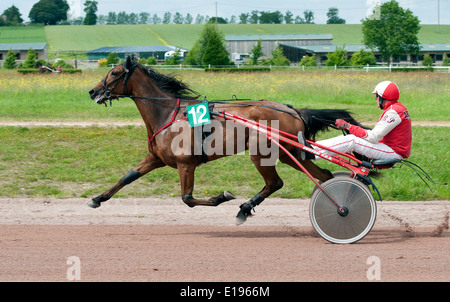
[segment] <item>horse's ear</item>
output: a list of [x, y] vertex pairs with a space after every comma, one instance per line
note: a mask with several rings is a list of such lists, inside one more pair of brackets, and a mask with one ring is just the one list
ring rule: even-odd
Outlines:
[[124, 68], [128, 70], [131, 68], [132, 64], [132, 58], [129, 56], [128, 55], [123, 65]]

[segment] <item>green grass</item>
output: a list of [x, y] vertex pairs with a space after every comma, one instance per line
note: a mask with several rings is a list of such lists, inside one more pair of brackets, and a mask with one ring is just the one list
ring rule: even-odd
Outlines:
[[[86, 51], [106, 46], [116, 46], [173, 45], [190, 49], [198, 38], [204, 25], [190, 24], [192, 25], [160, 24], [158, 25], [107, 25], [85, 26], [70, 26], [62, 25], [54, 26], [0, 27], [0, 43], [41, 42], [48, 42], [49, 51]], [[289, 34], [333, 34], [333, 44], [362, 44], [361, 24], [330, 25], [322, 24], [228, 24], [226, 25], [219, 25], [219, 29], [226, 35]], [[450, 25], [441, 25], [439, 34], [436, 25], [422, 25], [419, 35], [419, 43], [448, 43], [450, 39]]]
[[[93, 127], [82, 128], [72, 127], [0, 127], [0, 197], [93, 197], [109, 188], [148, 154], [145, 127], [113, 127], [109, 128]], [[196, 171], [195, 196], [203, 197], [216, 195], [227, 189], [242, 198], [249, 198], [258, 192], [265, 184], [247, 155], [235, 155], [200, 166]], [[414, 137], [413, 150], [410, 160], [418, 164], [428, 172], [437, 183], [448, 182], [450, 169], [448, 164], [449, 150], [443, 147], [450, 139], [450, 133], [446, 127], [413, 127]], [[447, 185], [439, 185], [433, 194], [408, 167], [397, 169], [385, 170], [382, 177], [375, 182], [384, 200], [417, 200], [448, 199], [450, 193]], [[165, 167], [153, 171], [122, 190], [116, 197], [157, 197], [180, 196], [180, 186], [177, 170]], [[272, 196], [287, 198], [309, 198], [314, 185], [304, 174], [286, 165], [279, 163], [277, 168], [286, 185]], [[321, 160], [317, 165], [336, 171], [337, 166]], [[335, 131], [328, 134], [324, 137], [340, 134]]]
[[[106, 190], [138, 163], [148, 153], [145, 127], [100, 128], [96, 127], [79, 128], [73, 127], [0, 127], [0, 196], [17, 197], [22, 196], [91, 197]], [[214, 74], [196, 71], [180, 72], [177, 76], [210, 99], [230, 98], [234, 94], [241, 98], [270, 99], [300, 107], [321, 108], [346, 108], [354, 112], [355, 117], [369, 125], [377, 120], [381, 110], [376, 108], [371, 91], [380, 80], [390, 79], [397, 83], [401, 91], [401, 97], [414, 121], [448, 121], [448, 102], [450, 75], [446, 73], [328, 72], [281, 72], [237, 74], [223, 73]], [[129, 98], [114, 102], [112, 108], [96, 105], [89, 97], [88, 92], [108, 72], [107, 68], [77, 75], [21, 75], [14, 71], [0, 71], [0, 121], [84, 121], [89, 122], [104, 121], [142, 121], [135, 105]], [[198, 167], [196, 177], [196, 196], [213, 196], [226, 189], [242, 197], [251, 197], [263, 187], [263, 181], [247, 156], [232, 156]], [[436, 183], [447, 183], [449, 179], [449, 152], [447, 147], [450, 135], [447, 127], [413, 127], [413, 148], [410, 160], [418, 164], [431, 174]], [[384, 199], [395, 200], [413, 200], [450, 199], [448, 186], [438, 185], [437, 192], [431, 193], [416, 175], [406, 167], [400, 169], [386, 170], [376, 183]], [[179, 196], [180, 192], [177, 170], [164, 168], [155, 171], [137, 181], [116, 196], [122, 197], [141, 196]], [[285, 187], [273, 196], [291, 198], [309, 198], [314, 184], [304, 175], [285, 165], [279, 164], [278, 170], [285, 183]], [[322, 160], [320, 166], [333, 170], [338, 167]], [[337, 135], [340, 132], [330, 132], [319, 139]]]
[[[233, 73], [206, 73], [202, 71], [177, 72], [176, 76], [188, 84], [192, 88], [205, 96], [210, 100], [230, 99], [233, 95], [254, 100], [268, 99], [291, 104], [296, 107], [349, 109], [354, 113], [356, 118], [364, 122], [374, 122], [379, 118], [380, 110], [376, 108], [374, 98], [370, 93], [378, 82], [389, 79], [397, 83], [401, 91], [401, 100], [407, 107], [414, 121], [448, 121], [448, 95], [450, 95], [450, 74], [435, 72], [405, 73], [371, 72], [305, 72], [297, 71], [287, 72], [275, 71], [267, 73], [249, 73], [237, 75]], [[113, 102], [113, 108], [96, 105], [90, 98], [88, 93], [107, 73], [107, 69], [79, 74], [45, 75], [21, 75], [14, 71], [0, 72], [0, 119], [19, 121], [100, 121], [114, 120], [129, 121], [140, 121], [141, 118], [134, 103], [129, 98]]]
[[0, 43], [27, 43], [42, 42], [46, 42], [47, 40], [43, 26], [26, 26], [28, 27], [20, 26], [0, 26]]

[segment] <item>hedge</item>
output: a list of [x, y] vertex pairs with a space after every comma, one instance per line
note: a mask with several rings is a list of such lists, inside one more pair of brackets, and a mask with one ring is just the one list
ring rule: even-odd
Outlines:
[[[39, 70], [37, 69], [18, 69], [17, 71], [20, 73], [24, 74], [28, 74], [39, 73]], [[80, 69], [66, 69], [61, 72], [63, 73], [80, 73], [83, 71]]]
[[259, 72], [264, 71], [262, 72], [267, 72], [271, 70], [270, 67], [244, 67], [238, 68], [234, 67], [228, 68], [216, 68], [212, 67], [214, 68], [206, 68], [205, 71], [208, 72]]

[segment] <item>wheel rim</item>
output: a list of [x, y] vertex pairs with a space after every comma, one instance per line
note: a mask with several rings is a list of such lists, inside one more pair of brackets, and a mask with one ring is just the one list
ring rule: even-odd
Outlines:
[[353, 243], [363, 238], [371, 229], [375, 221], [376, 215], [376, 205], [371, 193], [363, 184], [356, 180], [346, 177], [337, 177], [326, 182], [322, 185], [327, 192], [342, 206], [348, 208], [348, 215], [344, 216], [338, 214], [336, 207], [321, 190], [316, 190], [312, 197], [310, 208], [310, 216], [312, 224], [318, 233], [325, 239], [334, 243]]

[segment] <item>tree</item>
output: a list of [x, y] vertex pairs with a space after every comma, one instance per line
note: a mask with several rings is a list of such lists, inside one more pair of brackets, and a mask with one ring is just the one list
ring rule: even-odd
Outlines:
[[327, 24], [345, 24], [346, 22], [345, 20], [339, 17], [338, 16], [338, 8], [329, 8], [327, 15], [328, 19], [327, 20]]
[[284, 56], [282, 47], [279, 44], [272, 52], [272, 58], [269, 59], [269, 63], [272, 65], [277, 66], [288, 66], [290, 65], [290, 61]]
[[34, 23], [42, 23], [46, 25], [56, 25], [58, 22], [67, 20], [67, 13], [70, 8], [66, 0], [41, 0], [34, 4], [30, 11], [29, 16], [30, 20]]
[[228, 23], [224, 18], [220, 17], [211, 17], [208, 22], [208, 23], [219, 24], [228, 24]]
[[431, 56], [429, 55], [431, 54], [425, 54], [422, 62], [422, 66], [431, 67], [433, 66], [433, 60]]
[[345, 46], [343, 47], [336, 47], [336, 48], [335, 52], [331, 53], [330, 53], [326, 55], [328, 59], [325, 63], [326, 66], [345, 66], [349, 65], [348, 59], [346, 53]]
[[189, 13], [188, 12], [185, 18], [185, 24], [192, 24], [193, 20], [193, 18], [191, 14]]
[[313, 12], [309, 10], [305, 10], [304, 12], [305, 22], [307, 24], [314, 24], [314, 14]]
[[448, 54], [444, 54], [443, 59], [442, 67], [443, 66], [450, 66], [450, 58], [446, 55]]
[[239, 24], [247, 24], [249, 18], [249, 14], [247, 13], [241, 13], [239, 16]]
[[316, 57], [315, 55], [311, 56], [304, 56], [299, 63], [299, 66], [307, 66], [305, 67], [313, 66], [317, 66]]
[[248, 22], [251, 24], [258, 24], [259, 18], [259, 11], [255, 10], [253, 11], [252, 11], [250, 16], [249, 17]]
[[97, 17], [96, 13], [98, 10], [97, 6], [98, 2], [94, 0], [86, 0], [84, 4], [85, 7], [84, 10], [86, 13], [86, 15], [83, 24], [86, 25], [95, 25], [97, 22]]
[[288, 10], [285, 15], [284, 18], [285, 23], [288, 24], [292, 24], [293, 22], [293, 14]]
[[169, 12], [165, 12], [164, 14], [162, 23], [165, 24], [170, 24], [172, 16], [173, 15]]
[[35, 66], [37, 57], [36, 54], [33, 49], [30, 48], [27, 54], [27, 58], [26, 59], [23, 63], [23, 67], [26, 68], [34, 68]]
[[106, 23], [109, 24], [116, 24], [117, 22], [117, 14], [114, 12], [109, 12], [106, 18]]
[[384, 60], [390, 62], [392, 57], [403, 55], [407, 53], [418, 54], [420, 48], [418, 40], [418, 33], [420, 29], [419, 20], [409, 9], [405, 10], [394, 0], [382, 4], [379, 8], [379, 18], [368, 17], [362, 21], [362, 28], [364, 44], [372, 49], [377, 48]]
[[225, 48], [225, 42], [224, 37], [222, 33], [218, 32], [215, 25], [207, 22], [204, 26], [199, 38], [195, 43], [187, 55], [185, 61], [186, 64], [191, 65], [229, 65], [233, 63], [229, 60], [228, 53]]
[[283, 19], [283, 16], [280, 11], [271, 12], [267, 12], [264, 11], [260, 12], [259, 23], [262, 24], [281, 24]]
[[4, 62], [3, 67], [9, 69], [13, 69], [17, 66], [16, 61], [16, 54], [10, 49], [7, 54], [7, 56]]
[[119, 58], [116, 52], [112, 52], [110, 53], [109, 53], [106, 64], [106, 66], [114, 65], [118, 63], [119, 62]]
[[371, 65], [375, 65], [376, 64], [376, 60], [373, 52], [371, 51], [365, 51], [364, 49], [360, 49], [360, 51], [353, 54], [350, 61], [350, 65], [355, 66]]
[[211, 33], [207, 42], [202, 59], [202, 64], [205, 65], [219, 66], [222, 65], [233, 65], [229, 58], [229, 54], [225, 47], [225, 39], [223, 34], [217, 31], [215, 26], [211, 25], [213, 28], [210, 33]]
[[146, 12], [142, 12], [140, 13], [139, 14], [139, 19], [138, 23], [141, 24], [147, 24], [149, 20], [150, 14]]
[[258, 59], [262, 56], [263, 56], [262, 46], [261, 45], [262, 41], [260, 38], [257, 43], [252, 49], [250, 55], [250, 64], [253, 65], [258, 65]]
[[2, 15], [6, 17], [6, 24], [9, 25], [9, 24], [14, 25], [18, 25], [22, 23], [23, 21], [23, 19], [21, 17], [21, 13], [20, 13], [18, 8], [13, 5], [5, 10], [4, 11]]
[[183, 24], [184, 22], [184, 17], [180, 14], [182, 13], [176, 12], [174, 15], [173, 19], [173, 23], [178, 24]]

